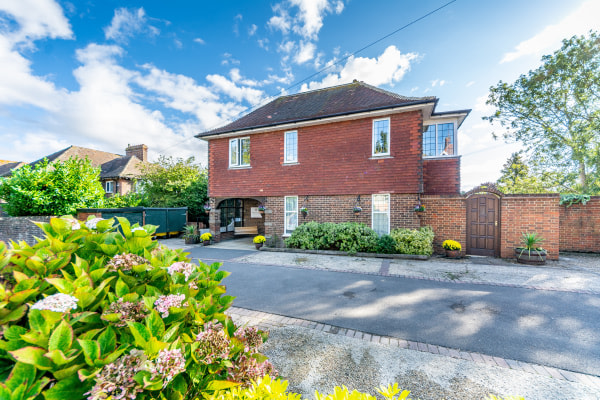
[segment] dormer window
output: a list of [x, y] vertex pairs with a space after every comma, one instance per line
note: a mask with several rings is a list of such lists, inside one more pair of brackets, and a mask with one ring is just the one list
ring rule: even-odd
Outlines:
[[456, 139], [455, 124], [452, 122], [448, 123], [434, 124], [424, 126], [423, 135], [423, 156], [428, 157], [449, 156], [456, 155]]

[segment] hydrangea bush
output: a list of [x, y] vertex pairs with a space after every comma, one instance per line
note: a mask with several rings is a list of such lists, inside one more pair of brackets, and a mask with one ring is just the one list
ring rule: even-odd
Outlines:
[[220, 264], [192, 264], [182, 251], [165, 248], [151, 239], [156, 227], [131, 225], [126, 219], [118, 218], [119, 231], [114, 220], [91, 219], [80, 224], [71, 217], [63, 217], [37, 224], [46, 235], [33, 246], [12, 242], [10, 250], [0, 241], [0, 398], [13, 400], [41, 398], [53, 399], [189, 399], [206, 396], [220, 389], [250, 385], [250, 380], [277, 373], [258, 349], [266, 336], [253, 328], [237, 328], [224, 313], [232, 302], [221, 282], [229, 273], [219, 270]]

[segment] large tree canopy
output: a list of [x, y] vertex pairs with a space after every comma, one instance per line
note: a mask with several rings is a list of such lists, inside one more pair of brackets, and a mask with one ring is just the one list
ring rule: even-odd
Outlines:
[[[501, 81], [495, 87], [491, 87], [487, 103], [495, 107], [496, 111], [491, 115], [483, 118], [492, 122], [499, 122], [505, 129], [502, 136], [508, 141], [514, 141], [522, 143], [534, 167], [534, 171], [553, 171], [563, 180], [562, 185], [571, 191], [600, 192], [600, 36], [595, 32], [590, 32], [589, 36], [576, 36], [564, 41], [562, 47], [552, 55], [547, 55], [542, 58], [543, 64], [537, 69], [531, 71], [526, 75], [522, 75], [511, 85]], [[561, 182], [556, 182], [554, 186], [561, 186]]]
[[12, 216], [37, 215], [53, 215], [58, 216], [76, 213], [76, 208], [97, 207], [102, 206], [104, 198], [104, 191], [99, 180], [100, 168], [94, 168], [88, 159], [72, 158], [64, 162], [54, 162], [50, 164], [45, 159], [33, 168], [29, 164], [13, 171], [11, 177], [0, 181], [0, 198], [8, 202], [2, 208]]
[[151, 206], [160, 207], [188, 207], [188, 214], [194, 219], [206, 220], [203, 206], [207, 201], [207, 172], [203, 167], [195, 163], [194, 156], [187, 159], [160, 156], [157, 163], [148, 164], [142, 167], [142, 175], [139, 179], [144, 191], [148, 198]]

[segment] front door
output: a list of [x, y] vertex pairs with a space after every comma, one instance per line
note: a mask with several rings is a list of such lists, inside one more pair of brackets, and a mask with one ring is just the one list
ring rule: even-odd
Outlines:
[[499, 233], [499, 225], [500, 219], [499, 210], [500, 198], [493, 194], [487, 193], [473, 195], [467, 199], [467, 254], [487, 256], [499, 256], [499, 247], [500, 242]]

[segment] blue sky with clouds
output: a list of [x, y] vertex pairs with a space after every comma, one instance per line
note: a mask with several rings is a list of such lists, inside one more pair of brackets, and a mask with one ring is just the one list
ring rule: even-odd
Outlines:
[[279, 95], [345, 83], [357, 79], [407, 96], [438, 96], [438, 111], [472, 108], [472, 112], [459, 131], [458, 150], [462, 156], [462, 189], [496, 179], [504, 161], [519, 146], [492, 140], [493, 127], [480, 118], [491, 111], [484, 105], [489, 87], [501, 80], [509, 82], [539, 65], [541, 56], [560, 48], [561, 39], [599, 28], [600, 2], [596, 0], [508, 0], [500, 2], [458, 0], [353, 56], [353, 52], [446, 4], [448, 0], [399, 1], [331, 0], [216, 1], [188, 0], [95, 0], [0, 0], [0, 160], [31, 161], [73, 144], [122, 154], [127, 144], [148, 144], [151, 158], [164, 154], [182, 157], [192, 156], [205, 165], [207, 145], [192, 136], [199, 132], [214, 128], [236, 118], [249, 109]]

